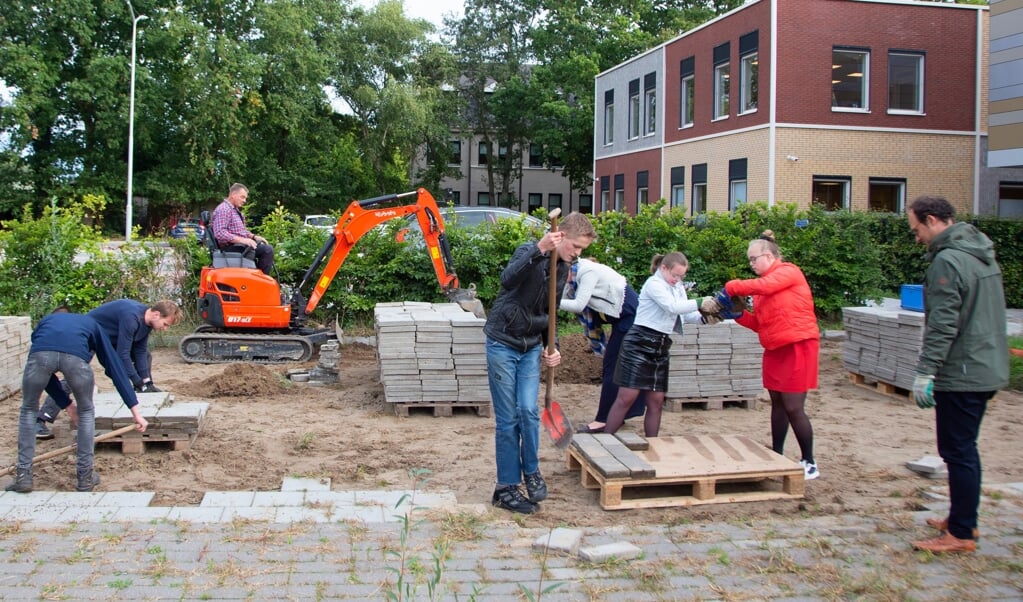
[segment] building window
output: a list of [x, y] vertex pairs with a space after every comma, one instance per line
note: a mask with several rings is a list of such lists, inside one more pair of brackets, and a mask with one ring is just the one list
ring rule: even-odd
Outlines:
[[836, 211], [850, 208], [850, 198], [851, 178], [847, 176], [813, 176], [812, 203], [820, 206], [827, 211]]
[[758, 103], [758, 54], [755, 53], [742, 57], [740, 61], [741, 78], [740, 97], [740, 113], [747, 113], [756, 111]]
[[500, 144], [498, 151], [498, 159], [500, 164], [506, 164], [508, 159], [508, 146], [505, 144]]
[[605, 92], [604, 105], [604, 144], [609, 145], [613, 144], [614, 140], [614, 90], [609, 90]]
[[531, 143], [529, 146], [529, 167], [543, 167], [542, 147], [537, 144]]
[[905, 179], [877, 178], [870, 178], [868, 193], [868, 210], [883, 212], [900, 213], [904, 210], [905, 202]]
[[616, 189], [614, 196], [614, 211], [622, 211], [624, 206], [624, 196], [625, 192], [624, 189]]
[[898, 52], [891, 52], [889, 56], [888, 111], [895, 113], [904, 113], [923, 114], [924, 58], [923, 54]]
[[681, 166], [670, 168], [670, 182], [671, 188], [670, 207], [682, 209], [685, 207], [685, 196], [684, 192], [685, 186], [685, 168]]
[[490, 196], [489, 192], [477, 192], [477, 205], [482, 206], [490, 206]]
[[998, 216], [1001, 218], [1009, 218], [1016, 219], [1023, 218], [1023, 182], [1000, 182], [999, 187], [999, 193]]
[[721, 119], [729, 117], [730, 107], [730, 43], [724, 43], [714, 48], [713, 52], [714, 62], [714, 104], [713, 119]]
[[680, 96], [679, 119], [679, 127], [682, 128], [692, 126], [694, 122], [695, 82], [695, 57], [688, 57], [680, 62]]
[[649, 203], [649, 195], [648, 191], [649, 181], [649, 172], [645, 170], [643, 171], [637, 172], [636, 182], [637, 188], [637, 206], [641, 206]]
[[864, 50], [835, 48], [833, 52], [832, 69], [832, 108], [839, 110], [849, 110], [866, 111], [869, 107], [867, 91], [869, 76], [868, 70], [869, 58], [869, 52]]
[[748, 201], [747, 192], [747, 158], [729, 160], [729, 209], [733, 210], [744, 204]]
[[650, 73], [645, 76], [644, 81], [644, 107], [645, 123], [644, 134], [649, 135], [654, 134], [656, 130], [656, 73]]
[[449, 165], [456, 165], [460, 166], [462, 158], [461, 155], [461, 141], [457, 140], [453, 141], [449, 141]]
[[480, 142], [478, 145], [478, 151], [477, 164], [481, 166], [488, 164], [488, 148], [486, 142]]
[[641, 119], [640, 110], [639, 83], [639, 79], [635, 79], [630, 82], [629, 87], [629, 130], [628, 135], [629, 139], [637, 138], [639, 135]]
[[542, 193], [529, 193], [527, 199], [527, 208], [528, 212], [532, 213], [536, 209], [542, 207], [542, 201], [543, 197]]
[[611, 191], [606, 189], [601, 189], [601, 210], [606, 211], [612, 209], [611, 200]]
[[692, 194], [692, 214], [695, 215], [707, 212], [707, 163], [703, 164], [697, 164], [692, 166], [692, 177], [693, 181]]
[[461, 198], [460, 191], [449, 189], [445, 189], [445, 203], [453, 205], [461, 205]]
[[648, 188], [646, 187], [638, 187], [637, 190], [637, 205], [644, 205], [649, 203]]
[[579, 199], [579, 212], [585, 214], [593, 214], [593, 194], [580, 194]]
[[706, 197], [707, 191], [707, 186], [705, 182], [701, 183], [694, 183], [693, 186], [692, 196], [693, 214], [695, 215], [705, 213], [707, 210], [707, 201]]
[[562, 208], [562, 193], [548, 193], [548, 209], [552, 210], [556, 208]]

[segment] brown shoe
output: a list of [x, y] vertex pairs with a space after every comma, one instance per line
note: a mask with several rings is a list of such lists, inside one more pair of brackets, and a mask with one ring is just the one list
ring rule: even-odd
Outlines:
[[[925, 521], [927, 525], [940, 531], [948, 531], [948, 517], [944, 518], [929, 518]], [[979, 530], [975, 527], [972, 532], [974, 541], [979, 540]]]
[[976, 549], [976, 542], [971, 539], [959, 539], [946, 532], [942, 536], [928, 540], [912, 542], [912, 545], [915, 549], [930, 552], [934, 554], [949, 553], [973, 553]]

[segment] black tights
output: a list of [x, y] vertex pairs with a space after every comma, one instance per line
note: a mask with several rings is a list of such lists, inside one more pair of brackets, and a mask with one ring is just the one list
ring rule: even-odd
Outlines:
[[771, 417], [772, 449], [779, 454], [783, 454], [784, 444], [790, 424], [801, 450], [802, 459], [814, 463], [813, 450], [813, 431], [812, 426], [805, 412], [805, 406], [806, 392], [794, 393], [786, 393], [769, 390], [772, 406]]
[[[623, 424], [629, 410], [640, 394], [641, 390], [624, 387], [620, 387], [614, 403], [608, 413], [608, 417], [604, 429], [605, 433], [614, 434]], [[663, 401], [665, 396], [665, 392], [645, 391], [646, 409], [644, 420], [644, 433], [646, 437], [657, 437], [659, 433]]]

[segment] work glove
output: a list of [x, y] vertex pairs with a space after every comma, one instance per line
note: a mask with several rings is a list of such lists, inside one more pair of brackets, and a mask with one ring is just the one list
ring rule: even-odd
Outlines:
[[745, 300], [741, 297], [730, 297], [725, 290], [722, 289], [715, 293], [714, 300], [721, 308], [718, 314], [721, 319], [735, 319], [740, 318], [746, 306]]
[[162, 392], [162, 390], [158, 388], [151, 382], [144, 382], [140, 387], [136, 387], [137, 392], [148, 393]]
[[936, 404], [933, 394], [933, 388], [934, 376], [930, 375], [921, 375], [917, 374], [913, 382], [912, 397], [920, 409], [926, 409], [933, 408]]

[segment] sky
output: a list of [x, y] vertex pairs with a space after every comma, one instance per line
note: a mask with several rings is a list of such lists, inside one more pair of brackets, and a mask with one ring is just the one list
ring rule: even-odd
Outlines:
[[[432, 22], [439, 31], [443, 26], [443, 18], [453, 12], [457, 18], [462, 16], [464, 0], [404, 0], [404, 6], [406, 15], [413, 18], [420, 18]], [[357, 0], [362, 6], [371, 7], [376, 5], [376, 0]]]

